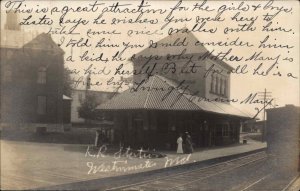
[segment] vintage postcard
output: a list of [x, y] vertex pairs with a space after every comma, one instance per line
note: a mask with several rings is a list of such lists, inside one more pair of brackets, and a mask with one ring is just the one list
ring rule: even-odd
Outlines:
[[3, 0], [1, 4], [0, 136], [1, 168], [0, 190], [124, 190], [152, 191], [156, 190], [243, 191], [300, 190], [299, 122], [300, 112], [299, 99], [299, 1], [220, 1], [185, 1], [181, 0], [159, 1], [138, 0], [134, 1], [70, 0]]

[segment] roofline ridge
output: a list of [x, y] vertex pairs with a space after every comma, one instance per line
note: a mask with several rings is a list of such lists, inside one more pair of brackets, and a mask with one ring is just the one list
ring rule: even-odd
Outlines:
[[[27, 42], [20, 47], [21, 48], [39, 49], [42, 50], [56, 50], [58, 52], [65, 54], [65, 51], [59, 46], [58, 45], [53, 39], [51, 34], [48, 34], [44, 32], [40, 33], [39, 33], [33, 38], [28, 42]], [[33, 41], [37, 41], [43, 38], [48, 38], [48, 39], [54, 46], [50, 49], [46, 49], [38, 48], [28, 47]], [[24, 41], [24, 36], [23, 39]]]

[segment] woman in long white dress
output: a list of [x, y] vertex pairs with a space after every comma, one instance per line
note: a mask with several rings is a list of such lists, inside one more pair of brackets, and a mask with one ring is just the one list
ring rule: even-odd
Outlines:
[[177, 140], [178, 147], [177, 148], [177, 153], [179, 154], [183, 154], [183, 150], [182, 143], [183, 141], [181, 133]]

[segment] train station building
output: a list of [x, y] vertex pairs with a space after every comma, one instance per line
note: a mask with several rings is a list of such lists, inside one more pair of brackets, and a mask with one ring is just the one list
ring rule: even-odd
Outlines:
[[[117, 95], [107, 102], [99, 106], [98, 110], [113, 116], [114, 122], [113, 138], [115, 143], [120, 143], [126, 146], [141, 148], [175, 148], [177, 139], [180, 133], [189, 132], [196, 147], [204, 147], [233, 144], [239, 142], [240, 128], [242, 122], [251, 118], [248, 114], [236, 108], [230, 104], [230, 71], [234, 68], [220, 60], [216, 59], [202, 58], [210, 52], [203, 46], [194, 45], [198, 40], [192, 33], [184, 34], [177, 33], [169, 36], [155, 43], [155, 48], [150, 47], [132, 56], [133, 68], [139, 74], [133, 75], [133, 87]], [[183, 72], [190, 68], [197, 69], [197, 72]], [[209, 72], [213, 67], [215, 71], [224, 71], [222, 72]]]

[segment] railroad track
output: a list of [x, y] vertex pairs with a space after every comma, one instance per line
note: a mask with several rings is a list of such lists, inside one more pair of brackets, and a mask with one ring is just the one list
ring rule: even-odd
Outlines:
[[264, 152], [260, 152], [235, 159], [223, 162], [210, 166], [203, 168], [188, 171], [188, 172], [179, 173], [165, 177], [161, 177], [133, 184], [107, 189], [107, 191], [119, 190], [128, 191], [133, 191], [137, 190], [141, 191], [148, 190], [173, 190], [178, 189], [183, 186], [190, 184], [194, 182], [200, 181], [219, 174], [247, 165], [251, 163], [264, 160], [267, 158], [267, 154], [263, 151]]

